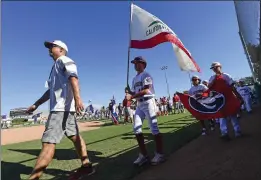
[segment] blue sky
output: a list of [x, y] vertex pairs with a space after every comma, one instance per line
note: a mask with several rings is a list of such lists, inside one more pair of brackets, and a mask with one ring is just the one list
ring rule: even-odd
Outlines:
[[[129, 2], [53, 2], [48, 1], [44, 2], [2, 2], [2, 113], [8, 113], [11, 108], [26, 107], [35, 102], [46, 90], [44, 86], [53, 63], [42, 43], [46, 40], [62, 40], [68, 45], [70, 57], [77, 63], [80, 77], [81, 93], [84, 103], [91, 99], [94, 104], [102, 104], [107, 105], [110, 98], [114, 94], [118, 102], [123, 99], [126, 82], [127, 50], [128, 40]], [[199, 75], [204, 79], [208, 79], [213, 73], [208, 69], [212, 61], [222, 62], [224, 71], [237, 78], [251, 75], [238, 34], [238, 27], [233, 2], [159, 2], [142, 2], [135, 2], [135, 4], [155, 15], [168, 25], [179, 37], [192, 54], [202, 71]], [[144, 56], [148, 62], [147, 70], [153, 77], [157, 96], [167, 95], [164, 73], [159, 68], [164, 65], [168, 66], [167, 73], [171, 94], [177, 91], [188, 89], [190, 85], [187, 73], [179, 70], [172, 47], [170, 43], [165, 43], [151, 49], [143, 50], [131, 49], [131, 58], [140, 55]], [[135, 75], [134, 67], [130, 65], [130, 78]], [[40, 109], [47, 109], [47, 104]]]

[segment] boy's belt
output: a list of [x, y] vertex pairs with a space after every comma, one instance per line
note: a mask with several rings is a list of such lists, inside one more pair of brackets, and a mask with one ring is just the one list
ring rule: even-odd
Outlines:
[[140, 99], [137, 101], [142, 102], [147, 101], [153, 98], [154, 97], [145, 97]]

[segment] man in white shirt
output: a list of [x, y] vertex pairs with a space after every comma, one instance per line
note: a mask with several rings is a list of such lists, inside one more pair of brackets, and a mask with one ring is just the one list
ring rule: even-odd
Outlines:
[[153, 84], [153, 80], [150, 74], [144, 71], [147, 65], [145, 59], [140, 56], [135, 58], [132, 62], [135, 66], [135, 70], [137, 71], [137, 75], [133, 78], [132, 85], [132, 89], [128, 88], [130, 87], [125, 88], [126, 98], [128, 100], [133, 99], [137, 99], [137, 107], [135, 112], [134, 121], [133, 127], [139, 147], [140, 151], [139, 157], [134, 161], [134, 165], [142, 166], [149, 161], [148, 153], [147, 152], [144, 141], [144, 137], [142, 133], [142, 125], [145, 118], [147, 119], [152, 133], [154, 135], [156, 146], [156, 150], [154, 158], [151, 161], [152, 165], [156, 165], [164, 161], [165, 159], [163, 154], [162, 139], [161, 135], [158, 128], [157, 119], [157, 110], [155, 100], [155, 93]]
[[[221, 79], [226, 82], [226, 84], [232, 88], [232, 91], [242, 103], [243, 101], [242, 97], [241, 96], [237, 91], [234, 85], [234, 81], [230, 75], [221, 71], [221, 64], [218, 62], [213, 62], [210, 68], [216, 74], [212, 76], [211, 75], [209, 82], [209, 87], [211, 87], [214, 83], [214, 82], [219, 80], [217, 79]], [[230, 138], [228, 134], [227, 122], [227, 118], [229, 117], [227, 117], [219, 118], [219, 119], [221, 134], [221, 138], [225, 140], [230, 140]], [[230, 116], [230, 118], [234, 129], [235, 135], [235, 137], [240, 137], [241, 135], [241, 130], [237, 116], [237, 114]]]
[[252, 108], [251, 93], [252, 91], [250, 87], [244, 85], [244, 81], [242, 80], [240, 80], [239, 83], [239, 88], [238, 86], [237, 90], [242, 97], [244, 101], [244, 106], [247, 112], [250, 113], [252, 112]]
[[[196, 98], [202, 97], [202, 94], [209, 89], [208, 88], [206, 85], [202, 84], [201, 83], [201, 79], [197, 76], [193, 76], [191, 79], [193, 85], [188, 92], [188, 94], [195, 97]], [[206, 120], [201, 120], [199, 119], [200, 122], [202, 127], [202, 135], [206, 135], [207, 131], [206, 126], [204, 121]], [[214, 124], [213, 120], [208, 120], [209, 124], [210, 127], [213, 132], [214, 129]]]
[[58, 40], [51, 42], [44, 42], [45, 47], [49, 49], [49, 55], [53, 58], [54, 62], [49, 78], [46, 84], [46, 88], [49, 88], [40, 99], [27, 109], [28, 112], [33, 112], [41, 105], [50, 99], [50, 113], [42, 139], [42, 149], [32, 173], [29, 179], [39, 179], [44, 170], [50, 163], [54, 155], [56, 144], [60, 143], [61, 139], [63, 138], [64, 134], [73, 142], [78, 155], [81, 160], [82, 165], [76, 172], [71, 175], [71, 178], [77, 178], [94, 173], [94, 170], [87, 154], [85, 142], [79, 134], [78, 125], [77, 125], [75, 113], [80, 114], [84, 110], [84, 106], [80, 96], [80, 91], [78, 77], [77, 68], [73, 60], [66, 56], [68, 49], [65, 43]]

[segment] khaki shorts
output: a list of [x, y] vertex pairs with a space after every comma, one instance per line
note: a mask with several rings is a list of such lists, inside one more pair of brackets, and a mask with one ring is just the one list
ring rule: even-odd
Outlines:
[[64, 135], [64, 134], [68, 137], [76, 135], [80, 134], [79, 133], [78, 125], [77, 124], [75, 114], [74, 112], [51, 112], [49, 115], [46, 125], [45, 130], [42, 137], [42, 142], [46, 143], [50, 143], [55, 144], [60, 143]]

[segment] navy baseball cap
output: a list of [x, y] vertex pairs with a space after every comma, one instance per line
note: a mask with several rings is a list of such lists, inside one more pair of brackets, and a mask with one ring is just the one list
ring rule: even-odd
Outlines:
[[137, 56], [139, 57], [135, 57], [134, 60], [131, 61], [132, 64], [141, 63], [145, 64], [145, 69], [147, 65], [147, 64], [146, 60], [141, 56]]

